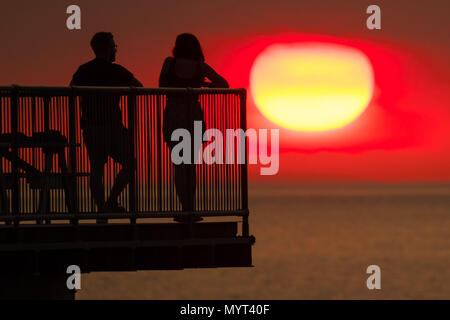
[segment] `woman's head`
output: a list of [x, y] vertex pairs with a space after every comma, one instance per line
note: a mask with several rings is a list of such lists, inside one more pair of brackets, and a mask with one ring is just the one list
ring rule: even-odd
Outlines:
[[196, 60], [200, 61], [204, 61], [204, 56], [200, 44], [199, 40], [192, 34], [188, 33], [184, 33], [177, 36], [174, 49], [173, 50], [173, 54], [175, 58], [182, 58]]

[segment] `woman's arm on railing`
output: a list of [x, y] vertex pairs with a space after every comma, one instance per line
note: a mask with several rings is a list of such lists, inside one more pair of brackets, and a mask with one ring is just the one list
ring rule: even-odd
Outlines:
[[172, 59], [173, 58], [169, 57], [165, 59], [165, 60], [162, 67], [159, 78], [159, 87], [168, 87], [169, 85], [169, 77], [168, 73], [169, 69], [169, 65]]
[[227, 80], [217, 73], [212, 67], [205, 63], [204, 62], [202, 66], [203, 68], [203, 72], [205, 76], [205, 77], [211, 81], [210, 83], [206, 82], [204, 84], [205, 87], [220, 88], [229, 88], [229, 84], [228, 84]]

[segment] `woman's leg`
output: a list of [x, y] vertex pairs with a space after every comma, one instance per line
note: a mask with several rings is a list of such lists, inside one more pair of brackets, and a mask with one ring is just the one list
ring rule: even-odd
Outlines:
[[182, 206], [183, 211], [195, 211], [194, 201], [196, 188], [196, 183], [195, 164], [181, 164], [179, 165], [175, 165], [175, 181], [176, 191]]
[[[194, 156], [195, 152], [199, 153], [199, 150], [195, 151], [192, 143], [191, 156], [191, 164], [184, 164], [174, 165], [175, 173], [175, 185], [177, 194], [182, 206], [182, 210], [186, 212], [191, 212], [195, 211], [195, 203], [196, 181], [196, 165], [194, 161]], [[187, 219], [183, 218], [175, 218], [175, 220], [180, 222], [191, 221], [201, 221], [203, 218], [192, 218]], [[173, 144], [168, 144], [171, 153], [172, 152]], [[192, 128], [191, 133], [192, 138], [194, 130]]]

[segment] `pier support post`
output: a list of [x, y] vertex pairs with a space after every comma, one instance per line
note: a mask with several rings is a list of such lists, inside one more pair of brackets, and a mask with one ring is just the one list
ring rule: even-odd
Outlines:
[[0, 299], [14, 300], [19, 299], [45, 300], [49, 299], [64, 300], [75, 300], [75, 290], [69, 290], [66, 285], [67, 275], [10, 275], [4, 274], [0, 276]]

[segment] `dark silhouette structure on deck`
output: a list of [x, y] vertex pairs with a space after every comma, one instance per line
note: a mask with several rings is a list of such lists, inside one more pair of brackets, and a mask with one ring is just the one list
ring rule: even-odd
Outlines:
[[[246, 129], [246, 93], [244, 89], [186, 89], [117, 87], [111, 88], [89, 87], [16, 87], [0, 87], [0, 271], [2, 275], [2, 297], [20, 296], [63, 297], [73, 298], [73, 293], [66, 290], [67, 269], [68, 265], [78, 265], [82, 272], [196, 268], [201, 267], [247, 267], [252, 265], [251, 250], [254, 239], [249, 233], [247, 194], [247, 165], [237, 163], [240, 150], [239, 143], [247, 143], [242, 131], [237, 134], [233, 147], [235, 160], [233, 164], [198, 164], [196, 171], [195, 211], [185, 212], [175, 191], [174, 170], [162, 133], [163, 117], [167, 95], [176, 94], [185, 98], [188, 105], [195, 95], [201, 105], [207, 127], [216, 128], [225, 133], [225, 129]], [[130, 133], [130, 150], [127, 163], [131, 173], [127, 186], [117, 199], [124, 212], [99, 211], [89, 185], [91, 167], [81, 129], [81, 100], [94, 97], [99, 104], [106, 103], [112, 95], [118, 98], [124, 126]], [[122, 166], [108, 157], [104, 175], [104, 192], [107, 197]], [[172, 219], [186, 215], [203, 217], [206, 221], [198, 223], [176, 223]], [[94, 223], [100, 217], [110, 222], [105, 224]], [[224, 149], [232, 142], [224, 139]], [[154, 218], [170, 218], [156, 222]], [[219, 217], [228, 217], [225, 223]], [[38, 287], [40, 292], [32, 291]]]

